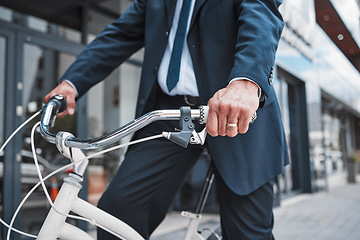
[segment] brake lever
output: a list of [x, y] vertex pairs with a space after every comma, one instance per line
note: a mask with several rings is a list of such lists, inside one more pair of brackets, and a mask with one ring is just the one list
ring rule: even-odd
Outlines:
[[204, 128], [201, 132], [197, 132], [194, 130], [193, 129], [192, 135], [190, 139], [190, 144], [204, 145], [207, 134], [207, 131], [205, 126]]
[[[189, 106], [179, 108], [181, 111], [180, 124], [180, 128], [181, 128], [179, 132], [163, 132], [162, 135], [166, 138], [181, 146], [186, 148], [189, 144], [204, 145], [207, 132], [205, 127], [201, 132], [197, 133], [195, 130], [195, 126], [192, 122], [191, 115], [191, 110]], [[208, 113], [208, 106], [200, 106], [200, 111], [199, 124], [205, 124], [207, 119]]]

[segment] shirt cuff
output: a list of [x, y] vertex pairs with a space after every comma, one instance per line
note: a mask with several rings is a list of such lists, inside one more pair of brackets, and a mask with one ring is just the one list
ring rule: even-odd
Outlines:
[[233, 81], [244, 80], [249, 81], [255, 84], [256, 84], [256, 85], [258, 88], [258, 95], [259, 101], [262, 95], [262, 90], [260, 86], [254, 81], [253, 80], [246, 77], [237, 77], [232, 79], [231, 79], [229, 83], [229, 84], [233, 82]]
[[67, 82], [67, 83], [73, 87], [76, 92], [76, 96], [78, 96], [78, 92], [76, 87], [70, 80], [64, 79], [63, 81]]

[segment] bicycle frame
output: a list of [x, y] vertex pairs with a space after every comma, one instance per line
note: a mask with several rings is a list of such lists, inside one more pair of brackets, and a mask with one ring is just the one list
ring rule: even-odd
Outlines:
[[198, 200], [197, 205], [194, 212], [193, 213], [182, 211], [181, 215], [190, 219], [187, 230], [185, 234], [184, 240], [205, 240], [198, 232], [198, 227], [205, 204], [207, 198], [214, 178], [213, 168], [211, 164], [210, 165], [203, 186], [202, 191]]
[[[65, 222], [67, 216], [71, 211], [90, 220], [111, 233], [121, 238], [131, 240], [140, 240], [144, 238], [124, 222], [116, 218], [79, 198], [78, 194], [82, 186], [83, 176], [88, 165], [88, 160], [81, 149], [90, 149], [108, 145], [117, 141], [127, 135], [157, 120], [180, 120], [181, 132], [171, 133], [167, 132], [162, 134], [166, 138], [179, 144], [186, 147], [189, 142], [195, 144], [203, 144], [205, 139], [206, 130], [196, 134], [191, 119], [201, 120], [205, 124], [207, 116], [207, 108], [205, 107], [196, 110], [192, 110], [188, 107], [181, 108], [180, 110], [163, 110], [151, 112], [106, 135], [98, 138], [85, 140], [76, 138], [71, 133], [60, 132], [56, 135], [49, 133], [50, 126], [54, 123], [56, 114], [63, 108], [61, 101], [65, 101], [57, 95], [55, 100], [48, 103], [44, 109], [43, 117], [41, 121], [40, 130], [42, 137], [47, 141], [55, 144], [61, 153], [68, 158], [74, 163], [74, 171], [66, 177], [57, 197], [44, 222], [38, 235], [38, 240], [50, 240], [61, 239], [76, 240], [80, 239], [89, 240], [93, 239], [89, 234]], [[200, 212], [193, 215], [197, 217], [191, 217], [190, 224], [185, 239], [188, 240], [205, 240], [196, 232], [200, 217]], [[208, 190], [206, 191], [205, 198], [201, 201], [205, 201]], [[202, 211], [203, 204], [198, 210]]]
[[[54, 207], [52, 207], [38, 235], [38, 240], [48, 240], [60, 238], [61, 239], [76, 240], [80, 239], [87, 240], [93, 240], [93, 238], [88, 234], [80, 229], [73, 226], [65, 222], [66, 218], [70, 211], [89, 219], [102, 226], [106, 226], [107, 229], [125, 239], [138, 240], [143, 240], [142, 236], [125, 223], [85, 201], [77, 197], [82, 185], [83, 177], [71, 172], [68, 177], [64, 179], [64, 182], [54, 203]], [[75, 156], [75, 162], [85, 158], [85, 156], [80, 149], [73, 149]], [[82, 168], [86, 169], [88, 161], [84, 161], [82, 167]]]

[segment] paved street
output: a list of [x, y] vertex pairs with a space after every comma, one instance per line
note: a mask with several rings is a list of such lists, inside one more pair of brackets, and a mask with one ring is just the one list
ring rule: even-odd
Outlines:
[[331, 189], [328, 193], [323, 192], [310, 195], [301, 195], [292, 201], [281, 207], [274, 210], [275, 218], [275, 223], [274, 234], [277, 240], [302, 240], [306, 239], [319, 240], [360, 240], [360, 183], [356, 184], [344, 184]]
[[[358, 184], [350, 184], [346, 183], [345, 174], [337, 175], [332, 177], [329, 184], [330, 188], [329, 192], [324, 191], [312, 194], [302, 194], [286, 199], [282, 200], [282, 206], [274, 209], [275, 220], [274, 233], [276, 240], [360, 240], [360, 176], [358, 176]], [[188, 220], [180, 215], [178, 212], [171, 212], [154, 233], [151, 240], [179, 240], [183, 239]], [[208, 228], [215, 229], [219, 224], [219, 216], [211, 214], [205, 214], [202, 219], [202, 223], [198, 229]], [[208, 236], [208, 231], [203, 235]], [[94, 237], [94, 230], [92, 234]]]
[[[311, 194], [302, 194], [282, 201], [282, 206], [274, 209], [275, 220], [274, 235], [277, 240], [356, 240], [360, 240], [360, 183], [354, 184], [347, 184], [345, 180], [345, 175], [341, 175], [331, 179], [329, 192], [322, 192]], [[186, 219], [181, 218], [178, 213], [171, 213], [155, 233], [151, 239], [154, 240], [181, 240], [187, 223]], [[215, 227], [218, 222], [218, 217], [214, 215], [206, 215], [203, 220], [204, 222], [203, 226], [208, 227]]]

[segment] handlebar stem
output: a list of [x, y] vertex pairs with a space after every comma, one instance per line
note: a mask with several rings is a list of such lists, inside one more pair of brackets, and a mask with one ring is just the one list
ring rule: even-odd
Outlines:
[[86, 158], [86, 157], [82, 150], [77, 148], [73, 148], [67, 147], [64, 145], [68, 138], [72, 137], [74, 136], [70, 133], [66, 132], [59, 132], [56, 137], [56, 145], [60, 153], [73, 162], [75, 162], [73, 169], [73, 172], [80, 176], [83, 176], [86, 170], [89, 160], [84, 158]]

